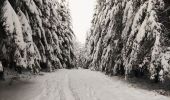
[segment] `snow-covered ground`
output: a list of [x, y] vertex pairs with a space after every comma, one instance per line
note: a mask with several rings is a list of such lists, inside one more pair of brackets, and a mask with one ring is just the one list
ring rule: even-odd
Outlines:
[[170, 100], [170, 98], [158, 94], [150, 91], [132, 87], [130, 86], [126, 83], [122, 81], [115, 78], [110, 78], [99, 72], [95, 72], [87, 70], [80, 69], [78, 70], [68, 70], [64, 69], [51, 73], [46, 73], [42, 76], [38, 76], [29, 80], [17, 81], [12, 84], [12, 86], [10, 86], [5, 82], [0, 82], [0, 100]]

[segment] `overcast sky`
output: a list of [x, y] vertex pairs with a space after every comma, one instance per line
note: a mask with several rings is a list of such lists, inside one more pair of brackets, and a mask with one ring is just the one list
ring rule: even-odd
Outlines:
[[77, 38], [77, 40], [81, 42], [81, 43], [85, 43], [86, 35], [86, 34], [89, 29], [91, 25], [91, 22], [94, 11], [95, 3], [96, 0], [69, 0], [70, 7], [71, 13], [73, 24], [73, 29]]

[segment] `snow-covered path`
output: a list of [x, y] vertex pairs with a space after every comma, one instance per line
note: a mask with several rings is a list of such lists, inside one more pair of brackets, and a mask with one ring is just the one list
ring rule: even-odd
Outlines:
[[24, 81], [16, 82], [11, 86], [9, 86], [5, 83], [0, 83], [0, 100], [170, 100], [170, 98], [162, 96], [153, 92], [136, 88], [131, 87], [126, 83], [115, 78], [112, 79], [99, 72], [95, 72], [87, 70], [59, 70], [53, 73], [48, 73], [43, 76], [39, 76], [28, 81]]

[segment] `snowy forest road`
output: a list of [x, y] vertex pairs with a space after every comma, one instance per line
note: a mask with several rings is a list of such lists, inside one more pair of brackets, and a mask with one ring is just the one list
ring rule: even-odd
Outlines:
[[150, 91], [132, 87], [122, 81], [115, 78], [110, 78], [102, 73], [93, 71], [80, 69], [78, 70], [68, 70], [64, 69], [51, 73], [45, 73], [45, 75], [36, 77], [26, 81], [15, 82], [12, 86], [9, 86], [5, 83], [0, 83], [0, 100], [170, 100], [170, 98], [166, 97]]

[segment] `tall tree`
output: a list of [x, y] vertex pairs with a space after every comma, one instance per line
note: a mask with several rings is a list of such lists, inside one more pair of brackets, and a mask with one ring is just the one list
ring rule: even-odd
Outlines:
[[167, 31], [165, 31], [169, 29], [169, 24], [163, 22], [163, 19], [167, 18], [168, 15], [165, 16], [161, 13], [164, 12], [166, 8], [168, 9], [170, 2], [166, 0], [98, 0], [97, 8], [94, 15], [94, 19], [92, 21], [91, 33], [87, 40], [86, 45], [88, 49], [88, 54], [87, 63], [88, 67], [98, 70], [104, 71], [109, 74], [115, 74], [113, 75], [121, 74], [125, 74], [126, 78], [130, 76], [138, 76], [149, 75], [151, 79], [158, 81], [163, 81], [167, 76], [169, 77], [170, 66], [169, 60], [170, 62], [169, 49], [170, 43], [168, 42], [169, 38]]
[[1, 0], [0, 3], [0, 46], [0, 61], [2, 62], [3, 68], [9, 68], [12, 70], [22, 73], [23, 70], [30, 70], [35, 73], [39, 72], [42, 69], [46, 69], [51, 72], [53, 69], [64, 68], [64, 67], [68, 68], [74, 65], [71, 60], [74, 60], [73, 55], [73, 45], [72, 41], [74, 34], [72, 30], [71, 21], [69, 10], [67, 6], [64, 1], [52, 0]]

